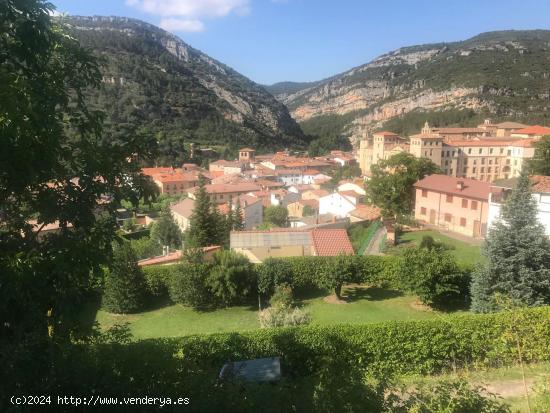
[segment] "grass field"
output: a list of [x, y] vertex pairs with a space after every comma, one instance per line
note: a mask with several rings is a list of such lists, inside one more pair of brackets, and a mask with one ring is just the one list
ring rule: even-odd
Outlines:
[[412, 244], [419, 245], [423, 237], [427, 235], [432, 236], [436, 241], [441, 242], [453, 248], [451, 252], [456, 258], [459, 263], [472, 266], [479, 262], [482, 258], [481, 253], [481, 249], [479, 245], [472, 245], [464, 242], [444, 235], [436, 231], [426, 231], [406, 232], [400, 235], [398, 245], [388, 252], [391, 253], [398, 253], [401, 248], [407, 247]]
[[[174, 337], [195, 334], [251, 330], [259, 328], [259, 323], [257, 319], [257, 306], [248, 306], [234, 307], [208, 312], [197, 312], [189, 308], [179, 305], [172, 305], [157, 310], [131, 315], [116, 315], [99, 310], [96, 317], [102, 328], [107, 328], [115, 324], [128, 323], [134, 337], [138, 339], [165, 337]], [[401, 295], [396, 292], [386, 290], [356, 286], [349, 286], [344, 288], [343, 293], [349, 299], [347, 304], [332, 304], [324, 301], [324, 294], [320, 293], [314, 296], [306, 297], [299, 301], [299, 305], [311, 313], [313, 324], [354, 323], [371, 323], [389, 320], [415, 320], [436, 317], [438, 313], [421, 309], [412, 305], [416, 301], [415, 297]]]
[[[442, 379], [465, 378], [470, 384], [481, 385], [491, 393], [495, 394], [503, 398], [506, 403], [509, 404], [513, 412], [528, 413], [528, 408], [525, 396], [521, 370], [519, 366], [512, 366], [495, 369], [481, 370], [461, 371], [453, 374], [437, 375], [425, 377], [418, 376], [406, 377], [399, 380], [406, 385], [415, 385], [421, 383], [431, 383], [440, 381]], [[537, 393], [541, 385], [550, 381], [550, 363], [540, 363], [525, 366], [525, 375], [528, 388], [529, 398], [532, 406], [537, 406], [539, 409], [534, 412], [550, 412], [550, 406], [541, 406], [544, 403]]]

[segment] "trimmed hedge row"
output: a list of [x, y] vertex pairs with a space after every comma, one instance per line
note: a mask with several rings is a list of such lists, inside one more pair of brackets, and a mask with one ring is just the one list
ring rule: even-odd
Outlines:
[[[282, 356], [287, 370], [299, 374], [310, 374], [328, 357], [342, 359], [377, 376], [438, 373], [455, 367], [480, 366], [495, 366], [511, 364], [517, 359], [514, 346], [503, 346], [503, 332], [515, 324], [515, 319], [508, 312], [486, 315], [453, 315], [434, 320], [403, 322], [388, 322], [366, 325], [311, 326], [261, 330], [239, 334], [232, 333], [203, 336], [192, 336], [164, 341], [174, 352], [184, 354], [184, 359], [201, 364], [220, 365], [227, 361], [272, 356]], [[525, 329], [524, 354], [526, 362], [550, 361], [550, 307], [523, 310], [529, 322], [519, 328]]]
[[[550, 361], [550, 307], [522, 311], [524, 323], [517, 326], [518, 313], [451, 316], [429, 321], [391, 322], [369, 325], [284, 328], [168, 339], [147, 340], [125, 344], [109, 343], [71, 345], [67, 343], [38, 343], [33, 347], [16, 346], [3, 353], [4, 367], [0, 373], [0, 381], [7, 384], [0, 391], [0, 411], [14, 411], [7, 403], [10, 394], [67, 394], [81, 396], [95, 395], [135, 397], [139, 395], [179, 397], [191, 397], [191, 405], [184, 410], [195, 411], [279, 412], [284, 411], [322, 412], [345, 411], [381, 411], [377, 397], [383, 394], [367, 384], [365, 377], [370, 376], [386, 382], [396, 375], [439, 373], [456, 367], [509, 365], [515, 363], [514, 345], [503, 345], [503, 334], [512, 324], [524, 333], [524, 359], [529, 362]], [[218, 382], [217, 375], [222, 365], [228, 361], [281, 355], [284, 380], [276, 386], [246, 385]], [[120, 406], [120, 411], [152, 411], [150, 406]], [[161, 411], [181, 411], [182, 406], [167, 406]]]

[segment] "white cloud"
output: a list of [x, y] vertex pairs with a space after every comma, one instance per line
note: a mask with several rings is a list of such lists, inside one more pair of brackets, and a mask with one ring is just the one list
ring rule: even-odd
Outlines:
[[233, 13], [240, 16], [247, 15], [250, 11], [250, 0], [126, 0], [126, 5], [137, 8], [144, 12], [162, 17], [161, 26], [167, 30], [195, 31], [200, 31], [204, 30], [203, 18], [210, 19], [223, 17]]
[[204, 25], [202, 21], [195, 19], [184, 19], [170, 18], [166, 18], [161, 20], [159, 26], [164, 29], [168, 31], [173, 31], [196, 32], [200, 32], [204, 31]]

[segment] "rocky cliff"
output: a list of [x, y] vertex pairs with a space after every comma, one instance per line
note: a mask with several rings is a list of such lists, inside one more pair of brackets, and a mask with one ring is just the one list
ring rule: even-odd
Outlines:
[[155, 26], [131, 18], [90, 16], [62, 18], [71, 34], [102, 60], [101, 67], [103, 78], [101, 90], [91, 92], [89, 97], [93, 105], [105, 111], [108, 117], [108, 124], [131, 124], [157, 136], [164, 151], [176, 152], [186, 144], [192, 142], [210, 145], [223, 145], [227, 147], [252, 146], [266, 150], [285, 147], [303, 147], [307, 145], [306, 138], [297, 124], [290, 116], [285, 106], [264, 89], [224, 64], [193, 48], [177, 37]]
[[[428, 116], [437, 112], [465, 112], [503, 119], [510, 119], [548, 123], [550, 103], [550, 31], [510, 31], [486, 33], [462, 42], [434, 44], [402, 48], [379, 57], [368, 63], [326, 80], [302, 87], [292, 93], [281, 93], [276, 96], [291, 110], [292, 116], [304, 126], [305, 130], [315, 129], [315, 123], [327, 123], [322, 119], [329, 116], [333, 119], [341, 118], [342, 132], [353, 139], [362, 136], [366, 131], [383, 127], [386, 122], [398, 120], [414, 113], [424, 113]], [[453, 116], [445, 116], [452, 123]], [[473, 122], [479, 119], [475, 116], [471, 116]]]

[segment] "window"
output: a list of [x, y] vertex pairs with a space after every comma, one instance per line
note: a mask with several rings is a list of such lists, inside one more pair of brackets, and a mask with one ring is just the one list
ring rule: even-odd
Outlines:
[[482, 154], [482, 148], [479, 148], [479, 149], [478, 153], [481, 154]]
[[468, 148], [468, 154], [471, 154], [472, 152], [472, 148]]
[[421, 215], [426, 215], [427, 211], [425, 207], [421, 207], [421, 212], [420, 210]]
[[453, 173], [453, 169], [451, 167], [450, 171], [450, 175], [454, 174]]
[[493, 154], [493, 148], [490, 148], [489, 153], [492, 154]]
[[462, 199], [462, 208], [468, 208], [468, 200], [466, 199]]
[[424, 189], [422, 191], [422, 197], [426, 198], [428, 194], [428, 191]]
[[465, 227], [466, 225], [466, 218], [462, 218], [464, 217], [460, 218], [460, 225], [461, 227]]
[[500, 148], [500, 154], [503, 154], [504, 150], [504, 148]]
[[507, 153], [508, 156], [511, 156], [511, 150], [508, 150]]
[[476, 167], [473, 167], [472, 169], [472, 173], [476, 173]]
[[463, 174], [466, 174], [467, 172], [467, 167], [464, 167], [463, 170]]
[[482, 167], [481, 168], [481, 173], [484, 173], [484, 169], [486, 168]]
[[492, 159], [491, 160], [490, 158], [488, 162], [490, 166], [492, 163]]
[[488, 173], [491, 173], [492, 172], [492, 168], [490, 167], [488, 167], [487, 170]]
[[482, 157], [481, 162], [482, 165], [485, 164], [485, 158], [483, 158]]
[[451, 195], [447, 194], [446, 197], [446, 202], [448, 203], [452, 203], [453, 201], [453, 195]]
[[477, 205], [478, 205], [477, 201], [473, 200], [471, 202], [471, 210], [477, 210]]
[[452, 220], [452, 215], [447, 213], [445, 215], [444, 213], [444, 218], [445, 222], [451, 222]]

